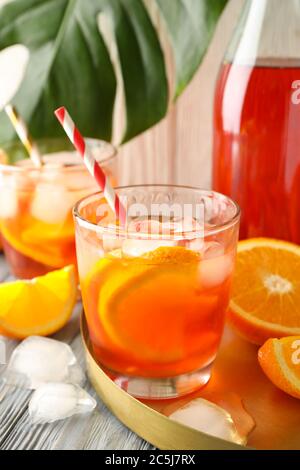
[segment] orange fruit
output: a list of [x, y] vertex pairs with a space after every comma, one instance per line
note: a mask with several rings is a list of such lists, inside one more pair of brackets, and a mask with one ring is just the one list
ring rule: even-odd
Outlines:
[[65, 325], [71, 316], [77, 297], [77, 289], [76, 272], [74, 266], [69, 266], [60, 270], [53, 271], [43, 276], [38, 277], [29, 281], [25, 280], [21, 280], [0, 284], [0, 329], [9, 336], [17, 338], [23, 338], [33, 335], [49, 335], [57, 331]]
[[300, 399], [300, 336], [293, 336], [280, 339], [270, 339], [259, 349], [258, 358], [260, 364], [264, 372], [271, 381], [279, 388], [293, 397]]
[[239, 242], [237, 259], [233, 282], [232, 297], [229, 308], [228, 319], [235, 329], [247, 340], [256, 344], [262, 344], [269, 338], [300, 335], [300, 247], [288, 242], [265, 238], [258, 238]]

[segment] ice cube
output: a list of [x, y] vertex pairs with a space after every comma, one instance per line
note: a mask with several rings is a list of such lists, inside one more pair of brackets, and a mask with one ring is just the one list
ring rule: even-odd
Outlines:
[[116, 250], [121, 248], [122, 244], [122, 240], [121, 238], [117, 236], [113, 236], [108, 234], [103, 234], [103, 240], [102, 238], [103, 243], [103, 247], [105, 252], [108, 252]]
[[151, 235], [152, 234], [160, 234], [162, 230], [162, 224], [157, 220], [152, 219], [148, 220], [149, 219], [143, 219], [145, 220], [135, 221], [137, 220], [133, 221], [129, 224], [129, 232], [132, 232]]
[[34, 217], [40, 221], [50, 224], [58, 224], [64, 222], [72, 208], [74, 204], [80, 197], [79, 195], [75, 195], [69, 192], [66, 187], [62, 184], [46, 182], [42, 182], [37, 185], [31, 207], [31, 212]]
[[[163, 240], [162, 225], [159, 221], [155, 220], [134, 220], [129, 224], [128, 229], [129, 233], [141, 234], [141, 236], [123, 241], [122, 246], [122, 251], [125, 256], [133, 257], [137, 257], [163, 246], [176, 246], [177, 242], [174, 240]], [[147, 234], [149, 235], [147, 240]]]
[[204, 243], [205, 243], [203, 238], [200, 237], [198, 238], [184, 240], [186, 241], [182, 245], [186, 247], [185, 248], [189, 249], [195, 252], [201, 253], [202, 255], [203, 251]]
[[163, 232], [170, 232], [178, 239], [182, 237], [179, 243], [181, 247], [182, 246], [193, 251], [198, 252], [202, 252], [204, 244], [204, 239], [202, 227], [200, 223], [195, 219], [191, 217], [186, 217], [182, 218], [179, 218], [174, 221], [170, 222], [165, 222], [162, 224], [163, 228]]
[[168, 247], [177, 245], [177, 242], [173, 240], [154, 240], [128, 239], [123, 242], [122, 251], [125, 256], [132, 257], [137, 257], [141, 256], [158, 248], [168, 246]]
[[72, 170], [67, 173], [65, 177], [65, 183], [68, 189], [72, 191], [81, 191], [85, 189], [89, 189], [89, 193], [97, 192], [98, 188], [94, 181], [92, 177], [88, 172], [88, 171], [83, 168], [80, 170]]
[[203, 254], [205, 259], [212, 258], [216, 257], [221, 256], [224, 254], [224, 247], [219, 243], [215, 241], [211, 241], [209, 242], [205, 242], [204, 246], [203, 247]]
[[60, 168], [65, 165], [72, 166], [76, 166], [80, 165], [83, 166], [83, 163], [81, 158], [79, 154], [75, 151], [63, 151], [59, 152], [55, 152], [48, 154], [44, 154], [43, 157], [44, 167], [48, 167], [56, 165], [57, 167], [59, 166]]
[[67, 418], [77, 414], [90, 413], [96, 406], [96, 400], [92, 397], [83, 389], [77, 385], [60, 383], [48, 383], [39, 387], [33, 394], [29, 404], [29, 416], [32, 424], [38, 424], [49, 423]]
[[232, 442], [243, 445], [247, 444], [244, 437], [240, 436], [238, 432], [231, 416], [227, 411], [211, 402], [201, 398], [198, 398], [191, 401], [171, 414], [169, 418], [197, 430], [216, 437]]
[[4, 375], [4, 380], [10, 385], [20, 386], [29, 389], [35, 389], [44, 383], [53, 382], [63, 382], [77, 384], [83, 384], [85, 379], [84, 374], [75, 357], [70, 346], [65, 343], [53, 339], [36, 336], [31, 336], [20, 343], [15, 349], [11, 357]]
[[[94, 187], [96, 192], [97, 188], [95, 182], [85, 167], [81, 158], [77, 152], [59, 152], [55, 153], [43, 155], [44, 169], [49, 170], [44, 172], [43, 177], [45, 181], [53, 182], [62, 181], [62, 179], [67, 188], [72, 191], [79, 191], [85, 188], [92, 188]], [[65, 167], [66, 171], [62, 171], [62, 167]], [[89, 192], [93, 192], [93, 188], [92, 190]]]
[[[103, 232], [102, 238], [103, 248], [105, 252], [110, 252], [121, 248], [123, 240], [118, 234], [119, 233], [114, 233], [115, 231], [115, 225], [113, 224], [109, 224], [108, 222], [107, 227], [112, 229], [110, 230], [112, 231]], [[99, 222], [99, 226], [101, 226], [103, 222]]]
[[99, 239], [98, 234], [93, 231], [86, 231], [82, 231], [81, 236], [76, 237], [76, 242], [77, 262], [79, 270], [80, 276], [83, 280], [87, 276], [95, 264], [95, 260], [97, 260], [104, 257], [105, 253], [103, 249], [102, 243]]
[[[201, 224], [197, 220], [192, 217], [186, 217], [182, 218], [178, 218], [173, 221], [162, 222], [162, 233], [170, 233], [179, 236], [181, 234], [184, 240], [193, 240], [201, 238], [202, 241], [203, 237], [203, 228]], [[198, 243], [197, 247], [198, 249], [200, 245]]]
[[215, 258], [203, 259], [199, 264], [199, 281], [201, 286], [205, 288], [210, 288], [215, 287], [221, 284], [228, 278], [231, 273], [233, 269], [233, 258], [231, 254], [224, 254], [226, 255], [219, 256], [213, 257]]
[[6, 219], [7, 218], [12, 218], [16, 216], [18, 208], [18, 201], [16, 180], [15, 180], [14, 176], [0, 175], [0, 218]]

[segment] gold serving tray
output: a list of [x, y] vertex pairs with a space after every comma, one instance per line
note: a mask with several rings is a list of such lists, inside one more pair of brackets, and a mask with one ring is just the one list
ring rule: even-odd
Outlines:
[[106, 405], [118, 419], [134, 432], [159, 449], [178, 450], [241, 450], [246, 448], [227, 441], [216, 438], [171, 420], [167, 416], [192, 399], [200, 397], [205, 398], [222, 406], [230, 412], [240, 432], [252, 430], [248, 438], [248, 448], [265, 449], [295, 449], [300, 450], [300, 401], [289, 396], [274, 387], [261, 370], [257, 360], [257, 348], [241, 339], [227, 327], [222, 342], [214, 367], [211, 380], [206, 387], [189, 396], [179, 399], [145, 402], [136, 399], [120, 388], [108, 377], [94, 359], [84, 315], [81, 319], [81, 332], [86, 354], [87, 368], [89, 377], [97, 393]]

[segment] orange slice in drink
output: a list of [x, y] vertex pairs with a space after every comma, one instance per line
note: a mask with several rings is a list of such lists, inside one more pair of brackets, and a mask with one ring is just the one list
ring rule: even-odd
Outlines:
[[57, 224], [48, 224], [35, 220], [37, 221], [33, 221], [29, 228], [25, 230], [22, 234], [22, 239], [24, 243], [29, 244], [55, 243], [72, 241], [74, 238], [74, 226], [72, 221], [70, 220], [68, 224], [61, 225]]
[[26, 233], [26, 238], [24, 241], [22, 232], [16, 235], [14, 231], [10, 229], [6, 223], [1, 223], [0, 229], [4, 238], [16, 251], [33, 260], [40, 263], [53, 268], [67, 264], [68, 264], [67, 258], [63, 252], [64, 242], [71, 243], [71, 238], [65, 240], [62, 238], [59, 240], [55, 240], [51, 239], [51, 234], [46, 235], [46, 239], [42, 241], [42, 234], [36, 235], [30, 241], [29, 237], [29, 233]]
[[77, 297], [77, 286], [76, 275], [74, 266], [70, 266], [60, 270], [51, 272], [43, 276], [34, 279], [30, 281], [17, 281], [0, 284], [0, 328], [10, 336], [17, 338], [23, 338], [33, 335], [49, 335], [57, 331], [65, 325], [71, 316]]
[[300, 399], [300, 336], [296, 336], [279, 339], [269, 339], [260, 349], [258, 355], [259, 362], [263, 370], [269, 379], [279, 388], [290, 395], [299, 399]]
[[300, 247], [288, 242], [264, 238], [246, 240], [239, 243], [236, 267], [233, 283], [233, 289], [228, 318], [230, 322], [245, 339], [256, 344], [262, 344], [269, 338], [300, 335]]
[[215, 306], [216, 298], [197, 294], [197, 272], [199, 261], [199, 256], [190, 250], [180, 247], [161, 247], [139, 258], [115, 260], [106, 273], [106, 279], [101, 287], [98, 303], [98, 313], [103, 327], [112, 342], [134, 357], [160, 362], [170, 362], [178, 360], [184, 356], [183, 346], [187, 335], [186, 328], [188, 324], [196, 324], [201, 312], [205, 312]]

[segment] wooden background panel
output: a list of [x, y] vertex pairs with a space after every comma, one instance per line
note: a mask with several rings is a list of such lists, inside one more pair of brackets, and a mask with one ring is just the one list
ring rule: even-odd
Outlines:
[[230, 0], [219, 22], [216, 32], [205, 59], [191, 83], [163, 121], [153, 128], [124, 146], [121, 150], [121, 182], [125, 184], [150, 182], [163, 183], [173, 182], [179, 184], [200, 186], [204, 188], [210, 187], [212, 143], [212, 123], [214, 88], [218, 70], [242, 7], [244, 0]]

